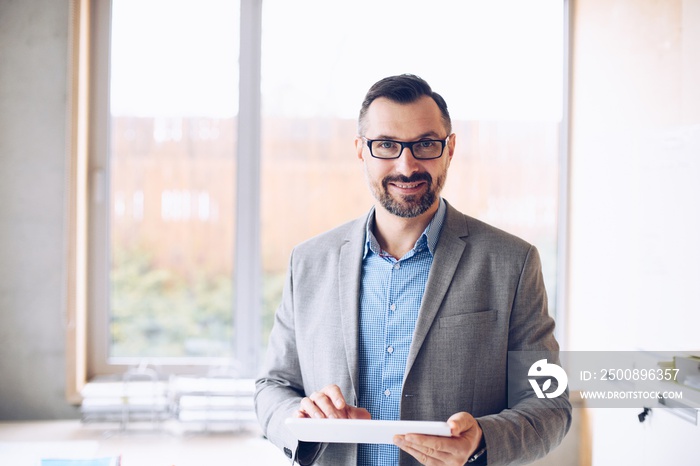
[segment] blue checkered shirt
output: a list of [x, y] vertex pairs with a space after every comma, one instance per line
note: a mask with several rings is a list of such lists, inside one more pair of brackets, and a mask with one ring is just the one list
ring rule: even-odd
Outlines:
[[[367, 409], [373, 419], [400, 420], [400, 405], [404, 372], [415, 326], [433, 259], [434, 252], [445, 217], [446, 207], [445, 201], [441, 199], [438, 210], [428, 226], [415, 244], [414, 248], [398, 260], [383, 252], [372, 232], [374, 225], [374, 212], [370, 214], [366, 229], [366, 243], [363, 261], [360, 303], [359, 406]], [[358, 449], [358, 466], [397, 466], [399, 461], [399, 450], [395, 445], [375, 444], [359, 444]]]

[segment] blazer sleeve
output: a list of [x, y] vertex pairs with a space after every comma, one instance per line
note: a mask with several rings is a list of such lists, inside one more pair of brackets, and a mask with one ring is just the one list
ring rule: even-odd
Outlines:
[[[486, 441], [488, 465], [522, 464], [531, 462], [544, 456], [561, 442], [570, 427], [572, 410], [567, 391], [557, 398], [542, 400], [531, 396], [523, 399], [512, 407], [497, 414], [488, 415], [477, 418]], [[542, 275], [539, 254], [534, 246], [530, 246], [520, 277], [510, 316], [508, 351], [542, 351], [555, 356], [558, 362], [558, 345], [553, 335], [554, 323], [547, 311], [547, 298]]]
[[312, 464], [323, 449], [323, 445], [299, 442], [284, 423], [287, 418], [293, 417], [299, 406], [300, 400], [305, 396], [295, 333], [293, 294], [294, 294], [293, 271], [294, 251], [290, 259], [290, 264], [280, 306], [277, 310], [262, 371], [256, 382], [255, 405], [256, 414], [265, 436], [275, 445], [283, 451], [290, 461], [304, 456], [303, 464]]

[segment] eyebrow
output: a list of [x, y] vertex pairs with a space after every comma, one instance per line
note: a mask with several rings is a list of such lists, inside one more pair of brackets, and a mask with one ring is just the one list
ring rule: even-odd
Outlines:
[[[440, 139], [439, 134], [433, 131], [429, 131], [420, 135], [415, 139], [411, 141], [416, 141], [427, 138]], [[382, 140], [400, 140], [390, 135], [381, 134], [375, 138], [371, 138], [369, 139]]]

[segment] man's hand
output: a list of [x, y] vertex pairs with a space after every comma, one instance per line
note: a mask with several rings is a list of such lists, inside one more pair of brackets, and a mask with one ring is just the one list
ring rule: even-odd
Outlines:
[[400, 448], [415, 458], [422, 464], [429, 466], [463, 466], [479, 445], [482, 437], [482, 430], [472, 415], [464, 411], [451, 416], [447, 421], [451, 429], [451, 437], [444, 437], [414, 434], [398, 435], [394, 437], [394, 443]]
[[300, 408], [296, 413], [296, 417], [301, 418], [309, 418], [354, 419], [371, 419], [370, 413], [365, 409], [347, 405], [343, 395], [340, 389], [337, 385], [329, 385], [318, 391], [313, 393], [308, 397], [303, 398], [300, 404]]

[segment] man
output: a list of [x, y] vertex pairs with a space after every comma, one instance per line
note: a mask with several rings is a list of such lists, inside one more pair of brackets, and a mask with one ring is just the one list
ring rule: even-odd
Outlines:
[[[256, 412], [267, 437], [300, 465], [444, 465], [525, 463], [542, 457], [562, 440], [571, 422], [571, 408], [566, 395], [551, 401], [557, 409], [543, 408], [530, 398], [508, 407], [506, 367], [508, 351], [558, 351], [547, 306], [539, 256], [533, 245], [455, 211], [440, 195], [456, 145], [446, 102], [424, 80], [409, 74], [382, 79], [370, 88], [361, 108], [355, 147], [376, 203], [368, 215], [296, 246], [291, 256], [289, 275], [270, 338], [267, 359], [256, 388]], [[287, 417], [430, 420], [448, 420], [452, 437], [417, 435], [395, 436], [395, 445], [320, 444], [299, 442], [283, 424]]]

